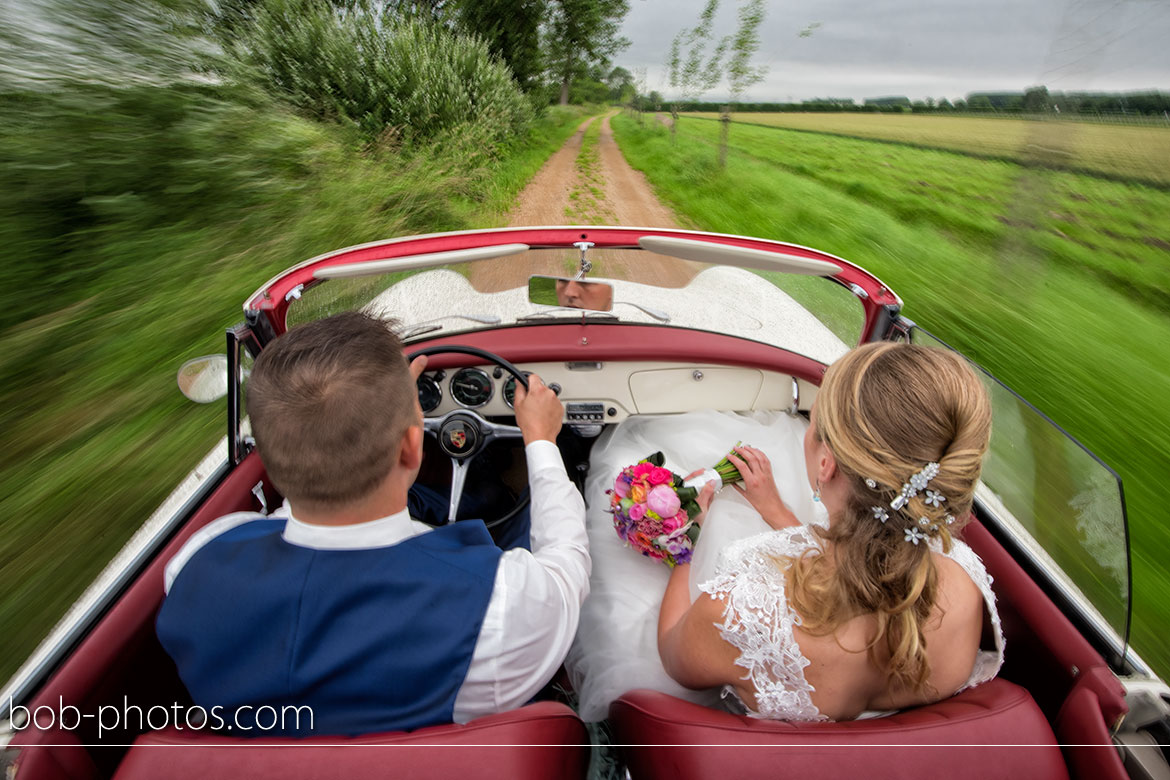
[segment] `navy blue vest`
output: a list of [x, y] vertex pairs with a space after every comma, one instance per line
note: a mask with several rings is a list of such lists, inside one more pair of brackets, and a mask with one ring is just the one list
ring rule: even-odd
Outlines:
[[[465, 677], [491, 596], [500, 555], [481, 521], [465, 521], [439, 528], [388, 547], [356, 550], [315, 550], [283, 541], [284, 519], [258, 519], [229, 530], [200, 548], [177, 575], [158, 617], [156, 630], [195, 703], [205, 708], [220, 707], [223, 718], [239, 736], [356, 734], [451, 723], [455, 699]], [[262, 706], [281, 707], [312, 707], [312, 730], [303, 711], [299, 731], [288, 716], [282, 728], [260, 730], [276, 718]]]

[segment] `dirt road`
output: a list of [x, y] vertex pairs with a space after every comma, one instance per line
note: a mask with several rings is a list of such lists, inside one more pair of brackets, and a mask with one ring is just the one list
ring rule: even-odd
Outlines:
[[[564, 146], [551, 156], [520, 195], [509, 217], [508, 226], [545, 225], [616, 225], [642, 227], [680, 227], [673, 213], [657, 199], [643, 175], [628, 164], [613, 138], [609, 115], [586, 119]], [[596, 252], [594, 275], [637, 280], [669, 287], [684, 286], [702, 266], [694, 263], [635, 251]], [[531, 274], [565, 275], [572, 265], [574, 253], [531, 252], [506, 262], [472, 264], [470, 280], [481, 291], [498, 291], [524, 285]], [[595, 122], [600, 124], [597, 138], [586, 143], [586, 134]]]

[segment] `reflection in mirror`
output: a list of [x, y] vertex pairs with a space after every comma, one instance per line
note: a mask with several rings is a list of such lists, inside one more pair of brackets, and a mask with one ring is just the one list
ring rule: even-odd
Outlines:
[[545, 305], [559, 306], [596, 311], [611, 311], [613, 304], [613, 285], [603, 282], [581, 281], [563, 277], [533, 276], [529, 278], [529, 300], [533, 303]]
[[193, 359], [183, 364], [179, 370], [177, 378], [179, 388], [188, 399], [200, 403], [210, 403], [226, 396], [227, 392], [227, 358], [223, 355], [212, 355]]

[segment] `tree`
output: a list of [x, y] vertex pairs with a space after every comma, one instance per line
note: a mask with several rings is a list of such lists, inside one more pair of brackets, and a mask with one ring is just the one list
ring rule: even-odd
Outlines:
[[634, 76], [630, 71], [619, 66], [612, 69], [604, 80], [609, 90], [608, 99], [612, 102], [623, 104], [629, 102], [636, 94]]
[[751, 60], [759, 46], [759, 28], [766, 14], [764, 0], [747, 0], [740, 6], [738, 26], [730, 44], [731, 55], [727, 65], [728, 79], [730, 87], [730, 106], [723, 112], [720, 148], [720, 166], [725, 168], [730, 122], [730, 111], [745, 91], [751, 86], [763, 79], [767, 71], [766, 66], [756, 66], [751, 64]]
[[608, 64], [610, 57], [629, 45], [629, 41], [619, 35], [620, 24], [629, 7], [628, 0], [549, 0], [545, 41], [546, 55], [551, 72], [560, 84], [560, 102], [563, 106], [569, 102], [569, 92], [573, 79], [583, 73], [589, 66]]
[[479, 37], [486, 42], [492, 54], [500, 58], [511, 70], [517, 83], [526, 91], [530, 91], [537, 86], [542, 68], [540, 45], [540, 25], [546, 9], [546, 0], [462, 0], [456, 11], [456, 18], [464, 30]]
[[746, 90], [763, 79], [767, 73], [767, 66], [755, 66], [751, 64], [751, 59], [759, 47], [759, 28], [766, 14], [766, 10], [764, 0], [748, 0], [740, 6], [738, 27], [730, 43], [731, 55], [727, 65], [727, 70], [731, 99], [731, 104], [735, 104]]
[[[728, 39], [721, 40], [709, 58], [705, 57], [706, 48], [711, 40], [711, 31], [720, 0], [708, 0], [700, 15], [698, 24], [692, 29], [683, 28], [672, 41], [668, 62], [669, 81], [672, 88], [676, 89], [684, 102], [693, 101], [716, 85], [721, 78], [723, 57], [728, 44]], [[678, 99], [671, 106], [672, 121], [671, 130], [673, 140], [678, 120]]]
[[969, 100], [967, 104], [971, 111], [984, 111], [989, 112], [995, 110], [989, 97], [985, 95], [974, 95]]
[[1051, 111], [1053, 103], [1046, 86], [1037, 86], [1026, 89], [1023, 98], [1023, 110], [1029, 112], [1038, 113]]

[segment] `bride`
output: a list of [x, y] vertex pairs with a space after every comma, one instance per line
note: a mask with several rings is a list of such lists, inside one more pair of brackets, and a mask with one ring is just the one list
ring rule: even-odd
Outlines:
[[[711, 412], [629, 419], [595, 447], [586, 489], [593, 575], [577, 638], [566, 662], [584, 720], [604, 719], [612, 701], [631, 688], [652, 688], [703, 704], [718, 705], [721, 687], [731, 706], [756, 716], [793, 720], [841, 719], [933, 701], [993, 677], [1002, 661], [1002, 639], [988, 577], [976, 554], [952, 536], [968, 515], [990, 429], [989, 403], [978, 379], [960, 357], [939, 350], [887, 343], [858, 347], [828, 369], [810, 421], [778, 413], [735, 414]], [[737, 439], [748, 443], [739, 449], [743, 487], [727, 488], [711, 499], [692, 563], [673, 569], [624, 549], [613, 530], [604, 495], [617, 471], [660, 449], [672, 470], [682, 474], [714, 464]], [[985, 617], [995, 650], [979, 652]]]

